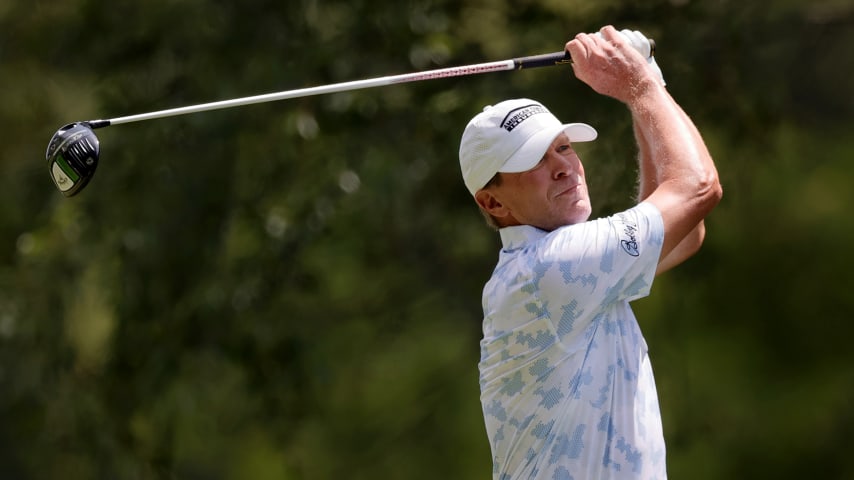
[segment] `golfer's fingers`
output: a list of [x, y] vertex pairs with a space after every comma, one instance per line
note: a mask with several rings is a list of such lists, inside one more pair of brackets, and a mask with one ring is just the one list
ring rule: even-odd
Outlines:
[[565, 45], [565, 51], [568, 52], [574, 63], [586, 56], [586, 48], [576, 39], [568, 41]]
[[575, 38], [567, 43], [565, 48], [569, 53], [574, 62], [583, 61], [590, 57], [595, 48], [595, 43], [591, 35], [584, 33], [580, 33], [575, 36]]
[[614, 51], [619, 51], [625, 54], [629, 50], [634, 49], [630, 41], [614, 27], [610, 25], [600, 28], [602, 39], [605, 43], [604, 48], [606, 52], [611, 53]]
[[614, 43], [621, 43], [622, 39], [619, 33], [616, 28], [611, 25], [606, 25], [599, 30], [604, 40]]

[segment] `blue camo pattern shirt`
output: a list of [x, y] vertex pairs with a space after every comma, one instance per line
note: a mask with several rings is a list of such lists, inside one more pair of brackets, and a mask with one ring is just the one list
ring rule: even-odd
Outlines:
[[479, 368], [482, 406], [493, 457], [493, 477], [498, 480], [534, 479], [563, 480], [665, 480], [665, 450], [658, 400], [645, 340], [628, 302], [649, 295], [665, 233], [660, 213], [652, 204], [642, 203], [615, 216], [564, 227], [549, 233], [527, 225], [500, 229], [503, 246], [496, 269], [483, 290], [484, 321]]

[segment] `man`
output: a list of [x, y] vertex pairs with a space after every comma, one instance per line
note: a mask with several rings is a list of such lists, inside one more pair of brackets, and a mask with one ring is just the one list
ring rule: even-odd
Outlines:
[[683, 262], [700, 248], [705, 233], [703, 220], [723, 195], [714, 164], [697, 129], [665, 89], [659, 72], [610, 25], [597, 34], [580, 34], [566, 44], [576, 76], [595, 91], [623, 102], [631, 112], [639, 154], [639, 205], [611, 217], [588, 221], [592, 209], [582, 164], [572, 144], [596, 139], [596, 131], [587, 124], [562, 124], [543, 105], [528, 99], [509, 100], [486, 108], [469, 122], [461, 141], [460, 158], [465, 184], [489, 222], [498, 228], [503, 244], [495, 271], [483, 291], [484, 317], [480, 367], [482, 407], [493, 456], [493, 474], [496, 479], [600, 480], [605, 479], [666, 479], [665, 450], [658, 401], [646, 344], [628, 302], [648, 294], [655, 275]]

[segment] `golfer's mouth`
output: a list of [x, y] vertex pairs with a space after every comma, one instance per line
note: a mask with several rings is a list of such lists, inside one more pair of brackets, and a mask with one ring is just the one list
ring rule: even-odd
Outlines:
[[573, 193], [578, 190], [579, 187], [581, 187], [581, 184], [579, 183], [560, 191], [555, 197], [559, 197], [564, 196], [564, 195]]

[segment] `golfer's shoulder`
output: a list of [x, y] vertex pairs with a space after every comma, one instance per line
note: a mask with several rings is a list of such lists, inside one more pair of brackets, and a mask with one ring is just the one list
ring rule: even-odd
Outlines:
[[616, 251], [626, 250], [626, 245], [636, 245], [639, 249], [642, 245], [659, 244], [663, 241], [664, 229], [661, 212], [653, 205], [643, 202], [628, 209], [607, 216], [581, 223], [567, 226], [556, 230], [543, 239], [538, 246], [539, 255], [546, 261], [556, 259], [593, 260], [597, 258], [610, 256]]

